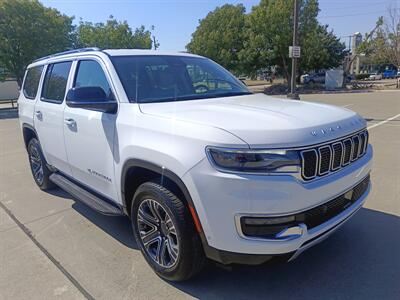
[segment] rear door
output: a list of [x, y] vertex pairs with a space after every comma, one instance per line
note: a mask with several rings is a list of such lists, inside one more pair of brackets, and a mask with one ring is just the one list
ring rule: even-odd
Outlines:
[[48, 64], [47, 66], [40, 98], [36, 103], [34, 111], [34, 123], [42, 148], [42, 150], [48, 163], [65, 173], [71, 175], [64, 143], [64, 125], [63, 114], [66, 90], [69, 83], [69, 76], [72, 64], [71, 60]]
[[[114, 155], [115, 123], [117, 114], [106, 113], [80, 108], [74, 108], [66, 105], [64, 112], [64, 119], [71, 123], [68, 125], [64, 125], [64, 131], [65, 143], [68, 157], [74, 178], [80, 182], [106, 197], [115, 200], [117, 199], [117, 195], [114, 176], [114, 162], [117, 158]], [[101, 87], [109, 99], [115, 99], [111, 86], [111, 81], [101, 59], [94, 58], [81, 59], [76, 62], [75, 73], [72, 87]]]
[[18, 101], [19, 103], [18, 107], [19, 111], [19, 117], [21, 125], [27, 124], [33, 126], [34, 109], [36, 101], [39, 88], [39, 83], [40, 83], [44, 67], [43, 65], [41, 66], [37, 66], [27, 69], [22, 89], [20, 93]]

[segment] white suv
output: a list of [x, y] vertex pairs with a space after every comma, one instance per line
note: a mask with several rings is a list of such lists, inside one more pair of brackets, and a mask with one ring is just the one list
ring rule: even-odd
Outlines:
[[28, 66], [19, 102], [20, 121], [34, 179], [39, 187], [45, 190], [57, 185], [100, 213], [111, 215], [125, 214], [131, 219], [136, 240], [150, 266], [163, 278], [176, 281], [188, 279], [201, 269], [207, 258], [225, 264], [261, 264], [277, 256], [292, 259], [333, 232], [361, 207], [369, 192], [372, 152], [364, 119], [350, 110], [327, 105], [272, 98], [262, 94], [253, 94], [237, 79], [213, 61], [199, 56], [181, 53], [171, 54], [141, 50], [101, 50], [92, 48], [71, 51], [40, 59]]

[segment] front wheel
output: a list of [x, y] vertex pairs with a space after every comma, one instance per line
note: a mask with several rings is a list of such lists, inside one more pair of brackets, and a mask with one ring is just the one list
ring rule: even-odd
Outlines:
[[198, 273], [203, 267], [205, 260], [201, 243], [200, 238], [195, 229], [191, 216], [183, 202], [170, 191], [164, 187], [154, 182], [148, 182], [141, 185], [136, 192], [132, 202], [131, 215], [132, 222], [135, 238], [146, 260], [156, 273], [163, 278], [172, 281], [181, 281], [189, 279]]

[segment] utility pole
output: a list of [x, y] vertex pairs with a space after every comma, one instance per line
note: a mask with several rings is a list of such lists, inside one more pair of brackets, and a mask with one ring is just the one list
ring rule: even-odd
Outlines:
[[157, 42], [155, 37], [153, 34], [153, 38], [154, 50], [157, 50], [158, 46], [157, 47]]
[[152, 34], [153, 32], [152, 38], [154, 49], [155, 50], [157, 50], [158, 46], [156, 38], [154, 33], [155, 29], [155, 27], [153, 24], [151, 27]]
[[[297, 60], [300, 56], [300, 50], [298, 46], [298, 22], [299, 6], [299, 2], [298, 0], [294, 0], [293, 24], [293, 42], [292, 47], [289, 48], [289, 52], [292, 59], [291, 81], [291, 91], [287, 98], [289, 98], [297, 100], [300, 100], [298, 93], [296, 91], [296, 86], [297, 64]], [[298, 47], [298, 54], [294, 54], [294, 49]]]

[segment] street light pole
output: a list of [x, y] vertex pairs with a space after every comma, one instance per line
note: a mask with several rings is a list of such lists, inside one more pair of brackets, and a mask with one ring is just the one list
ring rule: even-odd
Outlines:
[[[296, 84], [297, 64], [297, 59], [298, 58], [293, 55], [292, 56], [292, 60], [291, 81], [291, 92], [288, 96], [288, 98], [294, 99], [296, 100], [300, 100], [298, 93], [296, 91]], [[293, 47], [298, 46], [298, 22], [299, 6], [299, 2], [298, 0], [294, 0], [293, 24]]]

